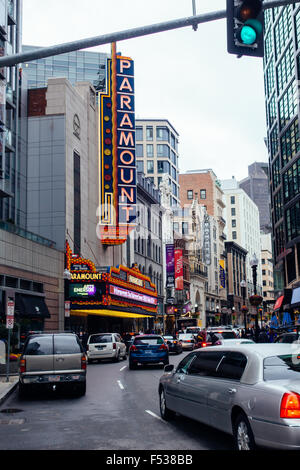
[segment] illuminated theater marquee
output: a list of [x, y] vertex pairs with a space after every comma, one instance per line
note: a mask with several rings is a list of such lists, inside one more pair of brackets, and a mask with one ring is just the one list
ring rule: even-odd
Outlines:
[[117, 56], [113, 47], [112, 58], [107, 60], [107, 89], [105, 93], [99, 93], [100, 139], [99, 171], [100, 177], [99, 184], [100, 190], [99, 201], [100, 207], [98, 233], [103, 244], [111, 245], [124, 243], [130, 231], [135, 227], [136, 211], [136, 173], [135, 150], [135, 114], [134, 91], [134, 64], [131, 58]]

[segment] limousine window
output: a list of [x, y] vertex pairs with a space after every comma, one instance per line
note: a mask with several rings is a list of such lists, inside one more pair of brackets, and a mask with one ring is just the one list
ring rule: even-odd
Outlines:
[[188, 355], [178, 364], [176, 371], [178, 373], [187, 373], [187, 370], [191, 363], [192, 363], [196, 356], [196, 353], [192, 353]]
[[216, 370], [218, 366], [224, 355], [225, 352], [220, 351], [216, 352], [207, 352], [197, 353], [196, 359], [193, 362], [189, 368], [188, 373], [192, 375], [205, 376], [210, 376], [215, 377], [217, 374]]
[[287, 379], [292, 380], [294, 379], [299, 380], [300, 376], [300, 355], [296, 353], [296, 354], [283, 355], [268, 357], [264, 359], [264, 381], [275, 380], [285, 380]]
[[228, 352], [225, 356], [221, 362], [217, 370], [217, 375], [222, 378], [224, 378], [236, 380], [240, 380], [241, 376], [242, 376], [245, 369], [247, 363], [247, 359], [245, 355], [241, 353], [237, 352]]

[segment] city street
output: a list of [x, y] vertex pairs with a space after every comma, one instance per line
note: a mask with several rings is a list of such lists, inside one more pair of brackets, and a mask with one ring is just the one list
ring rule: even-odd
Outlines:
[[[160, 418], [158, 395], [158, 383], [163, 370], [161, 365], [140, 366], [137, 370], [129, 370], [127, 360], [116, 363], [106, 362], [89, 364], [87, 375], [87, 394], [81, 398], [76, 398], [59, 395], [46, 395], [20, 400], [17, 391], [0, 407], [0, 450], [9, 450], [145, 450], [232, 450], [232, 437], [179, 415], [174, 421], [166, 422]], [[185, 352], [179, 355], [170, 355], [170, 363], [177, 364], [187, 353]]]

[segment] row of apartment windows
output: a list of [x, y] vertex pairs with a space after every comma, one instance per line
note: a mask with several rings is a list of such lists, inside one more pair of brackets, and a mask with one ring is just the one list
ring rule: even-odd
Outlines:
[[[188, 200], [192, 200], [194, 198], [194, 194], [193, 190], [187, 190], [187, 198]], [[206, 190], [204, 189], [200, 189], [200, 199], [206, 199]]]
[[[155, 128], [156, 132], [156, 140], [159, 141], [165, 141], [169, 142], [172, 148], [176, 150], [177, 148], [177, 140], [175, 136], [171, 133], [167, 127], [157, 127]], [[154, 130], [153, 126], [147, 126], [146, 129], [146, 139], [144, 139], [143, 132], [143, 127], [136, 126], [136, 141], [153, 141], [154, 139]]]
[[[170, 155], [172, 155], [172, 160], [175, 165], [176, 165], [176, 155], [174, 152], [170, 151], [170, 147], [166, 144], [156, 144], [156, 156], [159, 157], [163, 157], [170, 158]], [[144, 157], [144, 145], [142, 144], [136, 144], [136, 157], [139, 158]], [[152, 144], [146, 144], [146, 156], [149, 157], [154, 157], [154, 145]]]

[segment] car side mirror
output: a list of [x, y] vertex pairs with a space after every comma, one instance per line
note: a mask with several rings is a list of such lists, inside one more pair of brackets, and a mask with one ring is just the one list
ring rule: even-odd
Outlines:
[[172, 372], [174, 368], [174, 365], [173, 364], [169, 364], [164, 367], [164, 372]]

